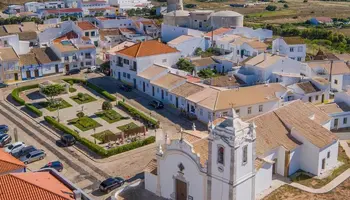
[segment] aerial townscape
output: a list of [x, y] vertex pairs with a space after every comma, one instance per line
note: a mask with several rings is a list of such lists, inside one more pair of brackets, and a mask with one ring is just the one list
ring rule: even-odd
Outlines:
[[299, 0], [257, 1], [209, 0], [48, 0], [36, 2], [7, 0], [0, 4], [0, 200], [269, 200], [350, 200], [350, 1]]

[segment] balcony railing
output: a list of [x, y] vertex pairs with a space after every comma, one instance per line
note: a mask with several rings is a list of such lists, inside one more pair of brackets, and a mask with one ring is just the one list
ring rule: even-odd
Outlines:
[[85, 59], [92, 59], [92, 56], [91, 55], [87, 55], [86, 54]]

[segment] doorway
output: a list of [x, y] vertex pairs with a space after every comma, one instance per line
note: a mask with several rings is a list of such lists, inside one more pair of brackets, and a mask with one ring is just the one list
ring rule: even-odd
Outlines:
[[178, 179], [176, 179], [176, 200], [187, 200], [187, 183], [184, 182]]
[[143, 82], [143, 92], [145, 92], [145, 82]]
[[161, 90], [161, 99], [164, 100], [164, 92], [165, 91]]
[[118, 72], [118, 80], [122, 79], [121, 78], [121, 74], [122, 73]]
[[155, 94], [155, 89], [153, 85], [152, 87], [152, 96], [156, 95]]
[[137, 88], [136, 81], [135, 77], [133, 80], [133, 84], [135, 89]]
[[14, 76], [15, 81], [19, 80], [18, 79], [18, 73], [15, 73]]
[[28, 69], [26, 72], [26, 78], [29, 79], [31, 78], [31, 73]]
[[326, 169], [325, 168], [326, 162], [325, 158], [323, 159], [322, 160], [322, 170]]
[[177, 96], [175, 100], [176, 100], [175, 104], [177, 109], [178, 107], [178, 98]]
[[338, 119], [336, 119], [338, 118], [334, 119], [334, 129], [337, 129], [338, 127]]
[[274, 161], [272, 168], [272, 173], [275, 174], [277, 173], [277, 158], [276, 158], [272, 161]]
[[324, 94], [322, 94], [321, 101], [323, 104], [324, 102]]
[[66, 66], [65, 64], [65, 68], [66, 72], [70, 71], [70, 68], [68, 63]]
[[39, 70], [37, 69], [35, 69], [34, 72], [35, 77], [39, 77]]
[[55, 73], [59, 73], [59, 66], [57, 65], [55, 65]]

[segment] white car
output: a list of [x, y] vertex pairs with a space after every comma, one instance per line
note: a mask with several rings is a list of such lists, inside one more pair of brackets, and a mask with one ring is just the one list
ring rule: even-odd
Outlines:
[[23, 142], [16, 142], [12, 144], [11, 144], [7, 146], [6, 145], [5, 152], [11, 153], [9, 154], [14, 154], [18, 152], [23, 148], [26, 147], [25, 143]]
[[87, 68], [88, 73], [89, 72], [93, 72], [95, 71], [100, 67], [95, 66], [91, 66]]

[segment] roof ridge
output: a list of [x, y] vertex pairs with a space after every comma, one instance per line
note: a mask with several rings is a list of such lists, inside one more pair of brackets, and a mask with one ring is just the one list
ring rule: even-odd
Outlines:
[[141, 48], [141, 46], [143, 43], [142, 41], [139, 46], [135, 55], [135, 57], [137, 57]]
[[[57, 193], [55, 193], [45, 188], [33, 183], [19, 177], [13, 174], [7, 174], [9, 175], [16, 178], [29, 184], [33, 186], [37, 187], [50, 193], [54, 195], [56, 195], [64, 199], [69, 200], [69, 199]], [[40, 173], [42, 173], [41, 171]], [[47, 173], [49, 173], [48, 171]]]

